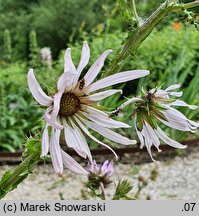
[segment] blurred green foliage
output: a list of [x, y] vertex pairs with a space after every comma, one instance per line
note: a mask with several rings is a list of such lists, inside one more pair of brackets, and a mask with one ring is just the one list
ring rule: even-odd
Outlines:
[[17, 63], [13, 63], [3, 68], [0, 68], [0, 129], [0, 150], [5, 149], [13, 152], [17, 149], [21, 148], [27, 136], [33, 135], [37, 133], [37, 129], [41, 130], [42, 124], [40, 120], [42, 114], [40, 110], [36, 105], [32, 98], [31, 98], [27, 88], [26, 79], [26, 68], [24, 63], [19, 62]]
[[[33, 67], [38, 80], [46, 92], [52, 92], [52, 87], [56, 87], [56, 81], [63, 71], [63, 56], [66, 45], [72, 47], [72, 57], [76, 65], [78, 64], [83, 40], [87, 40], [91, 49], [91, 59], [83, 74], [101, 54], [105, 49], [113, 49], [113, 54], [110, 54], [100, 75], [107, 76], [104, 69], [107, 67], [112, 57], [121, 45], [121, 41], [125, 38], [127, 30], [126, 24], [122, 25], [120, 10], [113, 0], [93, 0], [89, 1], [83, 0], [76, 0], [72, 1], [66, 0], [55, 1], [49, 0], [43, 1], [32, 0], [30, 1], [20, 0], [16, 2], [9, 0], [0, 0], [0, 51], [0, 94], [0, 149], [6, 149], [10, 151], [21, 148], [26, 136], [34, 135], [43, 128], [43, 122], [41, 119], [44, 111], [38, 106], [29, 92], [27, 85], [26, 77], [29, 67]], [[102, 107], [108, 107], [107, 111], [111, 111], [118, 106], [125, 100], [124, 96], [129, 97], [139, 94], [142, 85], [146, 89], [154, 87], [163, 83], [165, 87], [171, 84], [177, 83], [181, 83], [184, 94], [183, 99], [188, 103], [199, 105], [199, 51], [198, 42], [199, 36], [195, 29], [182, 22], [168, 21], [163, 29], [162, 23], [144, 42], [137, 52], [128, 59], [123, 70], [136, 69], [147, 69], [151, 71], [151, 75], [138, 81], [134, 81], [118, 86], [123, 89], [123, 96], [117, 94], [101, 102]], [[40, 63], [40, 48], [45, 46], [51, 47], [51, 50], [55, 57], [53, 62], [51, 70]], [[161, 1], [143, 0], [138, 2], [138, 12], [143, 18], [157, 7]], [[194, 120], [199, 119], [199, 111], [191, 111], [186, 108], [181, 110]], [[128, 118], [130, 106], [118, 118], [131, 124], [133, 122]], [[135, 135], [133, 129], [124, 130], [120, 130], [120, 134], [125, 134], [127, 137], [135, 139]], [[180, 140], [187, 138], [178, 133], [168, 130], [171, 136]], [[112, 144], [109, 140], [103, 140], [107, 143]], [[94, 142], [89, 142], [94, 147], [96, 147]], [[98, 134], [98, 138], [103, 139]]]
[[31, 1], [23, 0], [16, 1], [8, 0], [0, 0], [0, 46], [3, 36], [1, 33], [6, 29], [10, 30], [13, 41], [13, 45], [15, 49], [15, 59], [21, 58], [28, 57], [28, 42], [29, 32], [32, 30], [36, 30], [38, 38], [38, 45], [42, 47], [46, 46], [51, 47], [55, 56], [58, 54], [59, 50], [63, 48], [68, 40], [70, 35], [74, 34], [76, 39], [78, 36], [78, 29], [80, 25], [84, 25], [85, 30], [89, 32], [96, 24], [101, 22], [104, 20], [103, 11], [100, 6], [103, 1], [93, 0], [72, 0], [74, 1], [66, 0], [29, 0]]

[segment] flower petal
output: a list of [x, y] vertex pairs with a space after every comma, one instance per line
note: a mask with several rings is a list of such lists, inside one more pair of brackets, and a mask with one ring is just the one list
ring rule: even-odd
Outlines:
[[91, 85], [89, 84], [92, 83], [95, 78], [96, 78], [104, 64], [104, 62], [108, 54], [109, 54], [113, 51], [111, 50], [106, 50], [96, 61], [91, 67], [85, 75], [84, 77], [85, 81], [85, 86]]
[[43, 91], [41, 87], [37, 81], [34, 75], [33, 70], [34, 69], [30, 69], [27, 76], [28, 84], [30, 90], [33, 96], [37, 102], [44, 106], [50, 106], [52, 104], [53, 100], [52, 98], [46, 95]]
[[108, 169], [108, 165], [109, 161], [107, 160], [105, 161], [104, 162], [101, 166], [101, 171], [102, 175], [105, 175], [108, 171], [107, 167]]
[[160, 142], [154, 130], [150, 125], [151, 124], [148, 124], [145, 120], [146, 131], [148, 134], [148, 135], [150, 138], [152, 142], [155, 146], [159, 152], [161, 152], [160, 148], [159, 150]]
[[192, 125], [197, 128], [199, 127], [199, 123], [193, 121], [188, 119], [188, 122]]
[[64, 73], [71, 72], [72, 72], [76, 71], [76, 68], [73, 63], [71, 56], [71, 49], [69, 48], [67, 48], [65, 52], [64, 61]]
[[122, 95], [122, 90], [112, 89], [111, 90], [103, 91], [92, 95], [81, 97], [84, 99], [82, 100], [86, 100], [97, 101], [102, 100], [116, 93], [121, 93]]
[[100, 110], [96, 109], [93, 107], [85, 105], [82, 105], [83, 110], [87, 113], [91, 115], [96, 116], [97, 115], [99, 117], [109, 119], [109, 115], [107, 113]]
[[60, 104], [61, 98], [63, 94], [63, 91], [59, 91], [58, 93], [54, 95], [54, 104], [53, 109], [51, 115], [51, 116], [49, 124], [53, 127], [57, 128], [58, 129], [63, 129], [63, 126], [57, 121], [58, 117], [59, 110], [60, 108]]
[[177, 100], [173, 102], [169, 105], [174, 106], [185, 106], [189, 107], [189, 108], [194, 110], [198, 108], [197, 107], [196, 105], [190, 105], [185, 102], [181, 100]]
[[112, 148], [111, 148], [107, 145], [100, 141], [90, 134], [90, 133], [81, 121], [75, 116], [74, 117], [74, 118], [77, 123], [84, 132], [88, 136], [93, 140], [101, 145], [105, 146], [107, 148], [111, 151], [112, 151], [116, 158], [117, 160], [118, 158], [118, 156], [117, 155]]
[[181, 85], [179, 84], [172, 84], [174, 85], [170, 85], [167, 89], [166, 87], [165, 91], [169, 91], [177, 89], [181, 87]]
[[136, 123], [137, 125], [137, 117], [135, 117], [134, 124], [135, 129], [139, 139], [140, 143], [140, 148], [142, 149], [143, 148], [145, 144], [144, 143], [144, 139], [142, 134], [138, 129]]
[[177, 120], [167, 119], [169, 121], [166, 121], [157, 117], [157, 120], [158, 118], [161, 122], [169, 127], [179, 130], [184, 131], [191, 131], [189, 127], [188, 126], [176, 121]]
[[45, 112], [44, 117], [45, 121], [49, 124], [52, 123], [50, 122], [51, 118], [51, 117], [49, 113], [53, 110], [53, 106], [52, 105], [48, 107]]
[[171, 92], [168, 94], [176, 97], [181, 97], [183, 94], [182, 90], [181, 92]]
[[91, 129], [97, 132], [103, 136], [117, 143], [123, 144], [125, 145], [136, 144], [136, 141], [135, 140], [131, 140], [126, 137], [123, 136], [118, 133], [115, 132], [107, 128], [102, 127], [94, 123], [86, 121], [82, 119], [80, 120], [84, 121], [85, 125], [86, 125]]
[[81, 72], [88, 63], [89, 62], [90, 54], [90, 49], [87, 42], [85, 41], [84, 40], [82, 50], [81, 57], [77, 70], [78, 74], [80, 75]]
[[178, 142], [174, 140], [173, 140], [166, 135], [161, 129], [160, 127], [156, 127], [158, 128], [155, 130], [160, 139], [167, 144], [173, 147], [183, 149], [187, 147], [186, 145], [183, 145]]
[[52, 162], [55, 172], [61, 174], [63, 171], [63, 162], [61, 153], [61, 149], [59, 143], [59, 139], [61, 131], [61, 130], [56, 129], [56, 131], [53, 127], [52, 129], [50, 141], [50, 153], [52, 161]]
[[67, 124], [65, 120], [63, 120], [64, 126], [64, 131], [65, 139], [67, 146], [74, 149], [81, 157], [86, 158], [87, 156], [81, 149], [81, 143], [76, 138], [74, 130]]
[[86, 93], [88, 93], [111, 86], [117, 84], [125, 82], [139, 78], [140, 78], [149, 74], [150, 72], [146, 70], [131, 70], [133, 71], [128, 71], [122, 72], [109, 76], [98, 81], [90, 85], [87, 90]]
[[114, 172], [114, 164], [113, 160], [111, 160], [108, 165], [107, 170], [108, 168], [109, 176], [111, 176]]
[[42, 150], [41, 157], [46, 156], [48, 154], [49, 148], [49, 141], [48, 126], [50, 125], [46, 124], [42, 137]]
[[[81, 156], [85, 158], [88, 157], [89, 160], [92, 161], [92, 158], [91, 153], [86, 140], [83, 134], [80, 129], [76, 126], [70, 118], [69, 119], [70, 123], [72, 126], [71, 128], [68, 124], [66, 128], [68, 128], [70, 131], [70, 133], [65, 133], [65, 139], [67, 139], [67, 136], [71, 136], [71, 140], [73, 136], [73, 138], [72, 142], [74, 143], [74, 147], [73, 147], [77, 152]], [[66, 143], [69, 145], [69, 142]]]
[[84, 174], [87, 175], [88, 173], [85, 169], [70, 156], [65, 152], [62, 149], [61, 152], [64, 165], [69, 169], [76, 173], [80, 174]]
[[[84, 112], [80, 111], [79, 112], [87, 118], [94, 122], [95, 123], [103, 127], [112, 128], [130, 128], [131, 126], [125, 123], [111, 119], [112, 118], [102, 118], [100, 114], [98, 115], [88, 114]], [[98, 114], [97, 111], [96, 114]]]
[[144, 124], [143, 127], [142, 132], [141, 132], [143, 136], [145, 139], [145, 145], [148, 152], [152, 160], [152, 161], [156, 162], [153, 157], [152, 154], [151, 149], [152, 145], [152, 141], [149, 136], [149, 135], [146, 130], [146, 126]]
[[[169, 126], [175, 128], [175, 126], [178, 125], [180, 126], [181, 124], [182, 129], [179, 128], [181, 127], [176, 128], [177, 129], [185, 131], [191, 131], [191, 130], [196, 128], [192, 126], [189, 121], [190, 120], [186, 118], [186, 116], [177, 110], [170, 107], [170, 108], [164, 111], [161, 111], [161, 112], [171, 124], [171, 126]], [[161, 120], [162, 122], [164, 121], [162, 120]]]

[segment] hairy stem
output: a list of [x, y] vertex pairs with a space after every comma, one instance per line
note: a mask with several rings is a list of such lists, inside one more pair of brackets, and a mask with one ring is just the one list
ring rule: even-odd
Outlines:
[[2, 178], [0, 182], [0, 199], [2, 199], [6, 194], [14, 189], [31, 173], [37, 164], [40, 160], [40, 152], [36, 152], [32, 153], [12, 171], [7, 171]]
[[134, 53], [142, 43], [149, 35], [153, 30], [169, 13], [181, 10], [182, 8], [187, 9], [193, 8], [194, 7], [199, 6], [199, 2], [198, 0], [187, 4], [179, 4], [175, 2], [177, 1], [169, 1], [167, 0], [141, 25], [135, 30], [129, 33], [129, 34], [128, 38], [124, 40], [122, 44], [124, 44], [118, 51], [115, 57], [112, 61], [108, 68], [105, 72], [105, 74], [109, 74], [108, 75], [116, 73], [122, 68], [125, 61], [128, 57], [129, 57], [130, 53]]

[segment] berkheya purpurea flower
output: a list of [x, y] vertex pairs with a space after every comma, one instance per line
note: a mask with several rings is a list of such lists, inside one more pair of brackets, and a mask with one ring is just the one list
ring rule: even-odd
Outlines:
[[114, 164], [113, 160], [110, 161], [106, 160], [101, 164], [97, 164], [95, 160], [94, 160], [90, 162], [89, 163], [86, 168], [89, 174], [88, 175], [88, 183], [92, 188], [97, 189], [101, 186], [102, 183], [105, 188], [112, 182], [111, 178], [114, 172]]
[[89, 62], [90, 54], [90, 50], [86, 41], [83, 44], [80, 61], [78, 66], [76, 69], [71, 57], [71, 49], [67, 48], [65, 53], [64, 62], [64, 73], [58, 78], [56, 93], [52, 96], [48, 96], [42, 89], [36, 79], [32, 69], [29, 70], [28, 75], [28, 82], [29, 88], [33, 96], [38, 103], [46, 108], [45, 114], [44, 116], [46, 123], [42, 138], [42, 151], [41, 156], [47, 156], [49, 149], [54, 169], [58, 173], [63, 173], [63, 164], [68, 168], [78, 173], [87, 174], [87, 171], [83, 168], [69, 155], [60, 147], [60, 135], [63, 130], [64, 134], [65, 140], [67, 146], [74, 149], [81, 157], [86, 158], [92, 161], [91, 153], [85, 137], [85, 134], [97, 143], [107, 147], [116, 155], [114, 151], [107, 145], [93, 136], [89, 131], [88, 128], [117, 143], [127, 145], [136, 143], [136, 140], [131, 140], [113, 131], [112, 129], [119, 128], [127, 128], [132, 127], [125, 123], [112, 119], [105, 111], [100, 110], [99, 101], [117, 93], [122, 93], [122, 90], [118, 89], [101, 90], [107, 87], [139, 78], [143, 77], [149, 74], [149, 71], [145, 70], [132, 70], [122, 72], [94, 81], [104, 64], [105, 59], [112, 50], [107, 50], [99, 57], [82, 78], [80, 78], [82, 71]]
[[142, 149], [145, 145], [149, 154], [153, 161], [154, 161], [151, 150], [153, 144], [159, 152], [161, 151], [160, 147], [160, 140], [169, 145], [173, 147], [181, 149], [186, 148], [186, 146], [170, 138], [166, 135], [158, 124], [158, 123], [162, 123], [169, 127], [182, 131], [187, 131], [194, 132], [199, 127], [199, 123], [193, 121], [189, 119], [181, 112], [174, 108], [174, 106], [187, 107], [193, 110], [198, 107], [194, 105], [189, 105], [182, 100], [177, 99], [182, 96], [182, 92], [175, 92], [176, 89], [180, 88], [180, 84], [175, 84], [170, 86], [164, 90], [160, 88], [154, 88], [147, 92], [143, 91], [141, 96], [136, 98], [132, 98], [128, 100], [114, 111], [113, 114], [117, 114], [122, 109], [132, 103], [134, 107], [130, 117], [133, 117], [134, 121], [134, 126], [140, 142], [140, 146]]

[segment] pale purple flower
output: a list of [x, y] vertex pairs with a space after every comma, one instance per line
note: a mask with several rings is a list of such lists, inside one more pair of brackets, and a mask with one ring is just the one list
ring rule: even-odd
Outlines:
[[[30, 69], [28, 73], [28, 82], [29, 88], [36, 101], [47, 108], [45, 114], [46, 126], [44, 130], [42, 142], [42, 156], [47, 155], [49, 148], [55, 172], [62, 173], [63, 171], [63, 163], [70, 169], [74, 168], [72, 163], [66, 164], [66, 153], [61, 150], [59, 143], [61, 130], [64, 133], [67, 146], [72, 148], [82, 157], [87, 158], [92, 161], [91, 153], [84, 135], [86, 135], [99, 144], [105, 146], [114, 152], [111, 148], [93, 136], [87, 128], [90, 128], [103, 136], [115, 142], [126, 145], [131, 144], [135, 144], [136, 140], [131, 140], [113, 131], [114, 128], [129, 128], [130, 126], [125, 123], [111, 119], [107, 113], [99, 109], [98, 102], [116, 93], [120, 93], [123, 91], [116, 89], [104, 90], [100, 92], [95, 92], [97, 91], [116, 84], [125, 82], [139, 78], [148, 75], [150, 71], [142, 70], [137, 70], [121, 72], [102, 79], [98, 81], [94, 81], [104, 64], [105, 59], [112, 50], [108, 50], [103, 53], [90, 68], [82, 78], [80, 78], [82, 71], [89, 62], [90, 54], [90, 50], [87, 42], [84, 41], [80, 61], [78, 67], [76, 68], [72, 61], [70, 48], [66, 49], [64, 60], [64, 73], [59, 78], [57, 84], [57, 92], [52, 96], [47, 96], [42, 89], [34, 76], [33, 69]], [[50, 141], [49, 141], [48, 127], [52, 128], [51, 133]], [[82, 172], [81, 168], [79, 171]]]
[[104, 187], [106, 187], [112, 182], [111, 177], [113, 175], [114, 171], [114, 164], [113, 160], [109, 161], [107, 160], [105, 161], [101, 164], [97, 164], [95, 160], [93, 160], [87, 165], [86, 169], [88, 172], [88, 179], [91, 186], [92, 184], [92, 187], [97, 189], [99, 188], [101, 183], [102, 183]]
[[[199, 127], [199, 123], [193, 121], [188, 119], [185, 115], [173, 107], [176, 106], [180, 106], [187, 107], [191, 109], [195, 109], [198, 107], [194, 105], [189, 105], [183, 101], [174, 97], [181, 97], [183, 92], [172, 91], [179, 88], [180, 86], [179, 84], [175, 84], [170, 86], [164, 90], [159, 88], [153, 89], [146, 93], [140, 98], [134, 98], [129, 100], [130, 102], [135, 104], [135, 109], [133, 114], [134, 120], [134, 126], [139, 139], [141, 144], [140, 146], [142, 149], [145, 145], [148, 152], [153, 160], [154, 160], [152, 156], [151, 150], [152, 144], [156, 147], [158, 151], [161, 151], [159, 147], [160, 145], [160, 140], [169, 145], [173, 147], [181, 149], [186, 148], [186, 145], [182, 145], [182, 144], [168, 137], [158, 125], [158, 121], [172, 128], [182, 131], [187, 131], [194, 132]], [[126, 102], [127, 106], [130, 103]]]
[[105, 162], [101, 164], [97, 164], [95, 160], [94, 160], [88, 164], [86, 168], [86, 169], [89, 173], [96, 174], [98, 176], [103, 176], [107, 175], [105, 176], [110, 177], [113, 175], [114, 171], [114, 164], [113, 160], [109, 161], [108, 160], [104, 161]]

